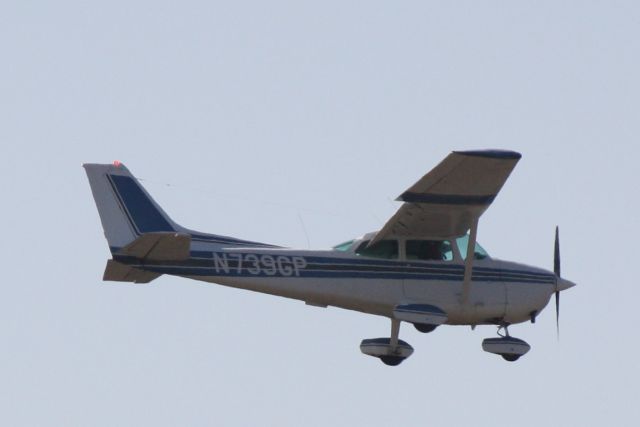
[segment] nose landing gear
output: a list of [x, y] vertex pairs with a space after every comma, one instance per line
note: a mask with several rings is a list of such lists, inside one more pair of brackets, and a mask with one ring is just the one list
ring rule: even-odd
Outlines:
[[[508, 325], [501, 325], [498, 329], [498, 334], [501, 338], [488, 338], [483, 340], [482, 345], [483, 350], [487, 352], [500, 355], [504, 360], [512, 362], [517, 360], [530, 350], [530, 345], [523, 340], [510, 336], [508, 332]], [[502, 328], [505, 332], [505, 336], [501, 332]]]

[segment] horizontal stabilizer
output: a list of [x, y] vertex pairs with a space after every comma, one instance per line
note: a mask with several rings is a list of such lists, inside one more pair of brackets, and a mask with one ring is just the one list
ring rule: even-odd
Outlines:
[[138, 269], [113, 260], [108, 260], [103, 277], [103, 281], [115, 281], [141, 283], [148, 283], [160, 276], [161, 274]]
[[191, 236], [187, 234], [183, 234], [172, 232], [153, 232], [143, 234], [138, 238], [123, 248], [118, 254], [123, 254], [150, 261], [181, 261], [189, 258], [189, 251], [191, 243]]

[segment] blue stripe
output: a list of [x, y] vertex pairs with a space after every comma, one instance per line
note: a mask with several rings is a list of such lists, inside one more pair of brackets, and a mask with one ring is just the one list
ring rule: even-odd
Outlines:
[[[418, 279], [425, 275], [435, 275], [439, 277], [446, 277], [452, 280], [462, 280], [464, 273], [464, 266], [433, 263], [423, 263], [391, 262], [383, 260], [361, 259], [346, 259], [323, 257], [304, 257], [307, 267], [300, 273], [312, 271], [324, 274], [331, 273], [338, 275], [342, 273], [349, 274], [370, 274], [378, 277], [385, 274], [393, 274], [395, 278], [400, 275], [409, 279]], [[555, 276], [551, 274], [520, 270], [510, 270], [475, 266], [473, 270], [473, 280], [488, 281], [524, 281], [534, 283], [555, 283]], [[171, 262], [148, 262], [144, 267], [164, 267], [210, 269], [213, 252], [203, 251], [191, 251], [192, 258], [177, 265]], [[134, 263], [138, 262], [135, 258], [123, 256], [114, 256], [120, 261], [126, 263]], [[228, 259], [228, 264], [231, 271], [237, 272], [237, 260]], [[244, 257], [251, 253], [237, 253]], [[112, 252], [116, 253], [119, 248], [112, 248]], [[251, 255], [261, 256], [266, 254], [252, 254]], [[213, 275], [217, 275], [214, 271]]]
[[[120, 175], [106, 174], [111, 184], [115, 194], [129, 221], [132, 225], [138, 235], [150, 232], [171, 232], [176, 231], [175, 229], [132, 177]], [[192, 240], [223, 244], [242, 245], [257, 247], [278, 247], [273, 245], [237, 239], [223, 236], [199, 234], [191, 234]]]
[[[452, 265], [445, 263], [435, 263], [402, 261], [394, 261], [360, 258], [361, 259], [347, 258], [339, 258], [312, 256], [303, 256], [308, 264], [331, 264], [351, 266], [362, 266], [381, 267], [386, 266], [398, 269], [412, 268], [427, 269], [435, 269], [446, 270], [452, 272], [464, 273], [464, 266], [457, 264]], [[541, 273], [524, 270], [507, 270], [498, 268], [474, 266], [472, 271], [475, 273], [521, 274], [537, 277], [555, 277], [548, 273]]]
[[255, 247], [273, 248], [277, 248], [280, 246], [256, 242], [243, 240], [229, 237], [214, 235], [195, 234], [191, 234], [192, 240], [199, 241], [224, 244], [241, 245]]
[[127, 215], [139, 234], [151, 232], [169, 232], [175, 230], [135, 181], [131, 177], [120, 175], [107, 175]]
[[436, 194], [416, 193], [407, 191], [401, 195], [398, 199], [400, 201], [415, 203], [440, 204], [455, 205], [487, 205], [493, 202], [496, 196], [497, 195], [466, 195], [444, 194]]
[[521, 158], [521, 154], [517, 152], [508, 150], [497, 150], [478, 150], [458, 151], [454, 151], [454, 153], [467, 156], [476, 157], [480, 157], [498, 159], [511, 159], [516, 160]]
[[[130, 263], [139, 268], [155, 272], [168, 274], [202, 276], [223, 277], [291, 277], [314, 278], [362, 278], [375, 279], [420, 280], [463, 281], [463, 274], [448, 274], [444, 272], [437, 273], [423, 272], [410, 272], [399, 270], [389, 271], [367, 271], [316, 269], [308, 266], [300, 271], [300, 276], [285, 276], [276, 271], [272, 274], [267, 274], [262, 270], [257, 274], [251, 274], [247, 271], [252, 267], [241, 268], [239, 273], [236, 263], [229, 262], [229, 273], [218, 271], [210, 266], [186, 265], [136, 264], [130, 259]], [[512, 275], [496, 274], [489, 275], [481, 274], [473, 274], [472, 280], [480, 282], [510, 282], [552, 284], [554, 279], [550, 276], [537, 278], [529, 277], [517, 277]]]

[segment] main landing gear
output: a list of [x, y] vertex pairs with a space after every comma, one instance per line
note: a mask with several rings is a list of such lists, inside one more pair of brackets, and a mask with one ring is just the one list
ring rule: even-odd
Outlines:
[[[504, 359], [511, 362], [516, 361], [530, 350], [530, 345], [523, 340], [510, 336], [508, 330], [508, 325], [501, 325], [498, 329], [498, 334], [501, 338], [488, 338], [483, 340], [482, 345], [483, 350], [487, 352], [500, 355]], [[503, 328], [505, 332], [504, 336], [501, 332]]]
[[[414, 350], [410, 344], [398, 338], [401, 320], [395, 319], [391, 319], [391, 338], [381, 338], [365, 339], [361, 341], [360, 348], [361, 352], [367, 355], [379, 358], [385, 364], [391, 366], [397, 366], [413, 354]], [[508, 324], [503, 324], [498, 327], [498, 332], [499, 338], [488, 338], [483, 340], [482, 345], [483, 350], [487, 352], [499, 355], [505, 360], [513, 363], [530, 350], [530, 345], [523, 340], [510, 336], [508, 330]]]
[[400, 320], [391, 319], [391, 338], [385, 338], [364, 339], [360, 345], [361, 352], [367, 355], [379, 358], [385, 364], [391, 366], [397, 366], [410, 356], [413, 352], [413, 347], [406, 342], [399, 339]]

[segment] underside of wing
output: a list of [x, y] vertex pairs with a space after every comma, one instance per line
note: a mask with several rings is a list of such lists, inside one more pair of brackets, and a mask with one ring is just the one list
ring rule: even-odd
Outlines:
[[465, 234], [494, 200], [521, 156], [518, 152], [498, 150], [483, 150], [479, 151], [456, 151], [451, 153], [439, 164], [396, 199], [405, 202], [397, 212], [378, 233], [372, 242], [391, 237], [446, 238]]

